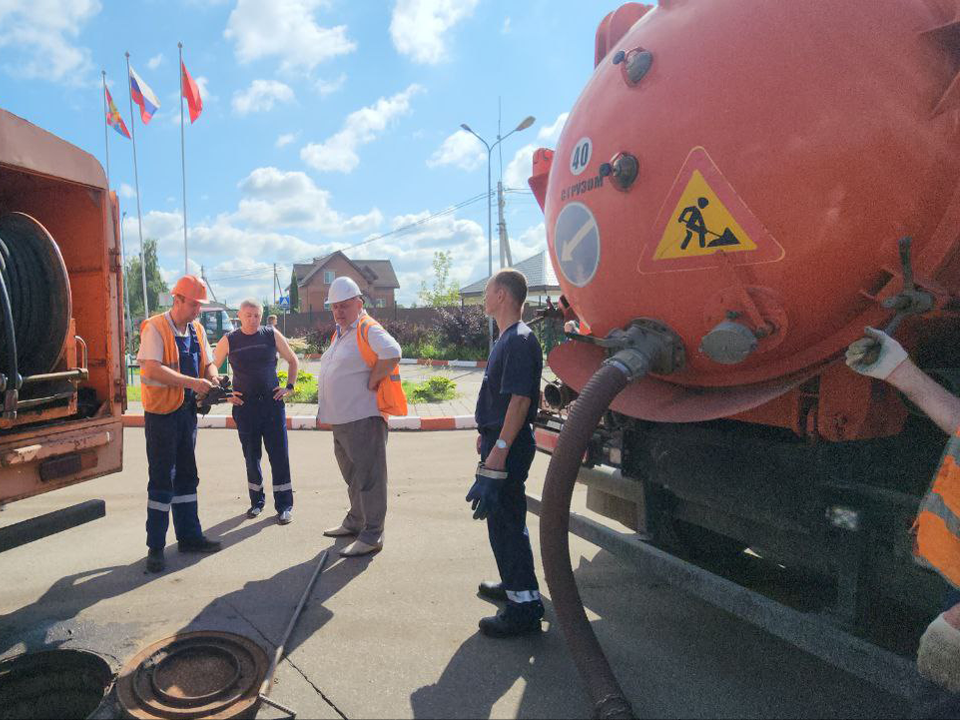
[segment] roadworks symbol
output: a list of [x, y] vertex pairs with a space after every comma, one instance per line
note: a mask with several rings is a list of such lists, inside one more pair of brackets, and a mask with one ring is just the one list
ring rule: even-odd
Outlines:
[[691, 151], [662, 207], [647, 244], [642, 251], [638, 269], [641, 273], [650, 273], [715, 267], [716, 259], [709, 257], [719, 252], [735, 253], [737, 262], [749, 264], [777, 261], [784, 256], [783, 248], [764, 227], [721, 173], [703, 148], [697, 147]]
[[721, 249], [727, 252], [755, 251], [757, 247], [709, 185], [699, 170], [694, 170], [671, 216], [673, 222], [669, 222], [661, 237], [654, 255], [655, 260], [713, 254]]

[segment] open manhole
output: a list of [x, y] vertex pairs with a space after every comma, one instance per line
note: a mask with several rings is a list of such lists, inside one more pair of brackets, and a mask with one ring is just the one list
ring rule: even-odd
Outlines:
[[82, 719], [89, 717], [101, 703], [113, 679], [111, 668], [105, 660], [90, 652], [63, 649], [23, 654], [0, 663], [0, 720], [45, 720], [49, 718]]
[[253, 641], [235, 634], [212, 631], [200, 631], [177, 635], [157, 642], [144, 649], [128, 662], [117, 678], [117, 696], [124, 710], [132, 717], [147, 720], [158, 718], [214, 718], [219, 719], [252, 717], [257, 708], [259, 690], [268, 669], [269, 660], [265, 652]]

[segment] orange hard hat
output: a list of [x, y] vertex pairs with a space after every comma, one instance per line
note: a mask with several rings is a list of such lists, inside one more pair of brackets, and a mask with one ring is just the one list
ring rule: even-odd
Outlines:
[[207, 288], [201, 279], [193, 275], [185, 275], [178, 280], [172, 291], [171, 295], [180, 295], [190, 300], [201, 302], [207, 301]]

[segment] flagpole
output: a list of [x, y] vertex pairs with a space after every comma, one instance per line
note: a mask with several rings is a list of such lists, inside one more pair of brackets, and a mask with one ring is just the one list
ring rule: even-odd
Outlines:
[[103, 100], [104, 112], [105, 154], [106, 152], [106, 169], [107, 189], [108, 195], [110, 186], [109, 151], [108, 133], [107, 112], [105, 73], [102, 69]]
[[130, 106], [130, 110], [131, 124], [130, 128], [133, 147], [133, 152], [135, 176], [135, 187], [137, 203], [140, 246], [141, 269], [144, 309], [145, 318], [149, 316], [149, 311], [145, 265], [144, 248], [140, 194], [139, 189], [136, 146], [135, 135], [135, 120], [133, 112], [132, 90], [130, 84], [130, 65], [129, 61], [130, 53], [126, 51], [125, 55], [128, 73], [128, 94]]
[[183, 81], [182, 42], [178, 42], [179, 59], [180, 93], [179, 103], [180, 107], [181, 145], [181, 158], [182, 172], [183, 194], [183, 207], [184, 257], [185, 275], [189, 273], [188, 262], [187, 218], [186, 203], [185, 154], [184, 128], [183, 105]]

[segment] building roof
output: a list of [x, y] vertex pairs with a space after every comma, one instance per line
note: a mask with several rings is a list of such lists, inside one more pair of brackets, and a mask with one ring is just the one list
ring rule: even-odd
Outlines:
[[317, 271], [321, 270], [334, 256], [339, 255], [356, 268], [359, 273], [366, 278], [374, 288], [389, 289], [396, 289], [400, 287], [391, 260], [352, 260], [339, 250], [328, 255], [315, 259], [313, 264], [293, 264], [299, 288], [305, 286]]
[[[547, 251], [542, 251], [533, 256], [513, 265], [512, 269], [520, 271], [527, 278], [528, 293], [533, 294], [552, 292], [560, 292], [560, 287]], [[462, 297], [480, 295], [484, 292], [489, 276], [485, 277], [460, 289], [459, 293]]]

